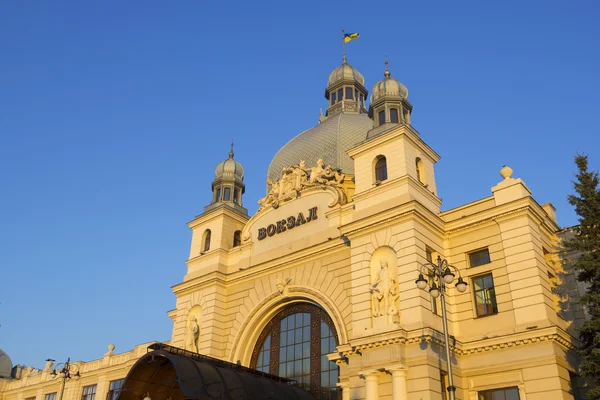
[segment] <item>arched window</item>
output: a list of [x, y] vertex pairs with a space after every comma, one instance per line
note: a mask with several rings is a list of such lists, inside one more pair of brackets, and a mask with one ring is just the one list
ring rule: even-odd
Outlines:
[[261, 371], [296, 380], [302, 388], [312, 393], [315, 398], [322, 399], [336, 399], [339, 369], [335, 362], [330, 362], [326, 355], [336, 351], [337, 341], [337, 333], [330, 317], [320, 308], [311, 304], [292, 304], [281, 311], [267, 324], [260, 336], [252, 354], [251, 367]]
[[380, 111], [378, 115], [379, 121], [379, 125], [381, 125], [385, 124], [385, 111]]
[[383, 181], [387, 179], [387, 165], [386, 158], [383, 156], [379, 156], [379, 157], [375, 165], [375, 180], [378, 181]]
[[203, 242], [204, 242], [203, 248], [203, 252], [205, 252], [209, 250], [210, 249], [211, 233], [210, 229], [207, 229], [204, 233], [204, 238]]
[[224, 194], [223, 199], [225, 201], [229, 201], [230, 199], [231, 193], [231, 189], [228, 187], [227, 186], [224, 190]]
[[416, 170], [417, 178], [422, 184], [426, 184], [424, 167], [423, 163], [421, 159], [417, 157], [415, 161], [416, 163]]
[[391, 109], [390, 110], [390, 121], [393, 123], [398, 123], [398, 109], [393, 108]]
[[237, 247], [241, 245], [241, 230], [240, 232], [239, 230], [234, 232], [233, 243], [233, 247]]

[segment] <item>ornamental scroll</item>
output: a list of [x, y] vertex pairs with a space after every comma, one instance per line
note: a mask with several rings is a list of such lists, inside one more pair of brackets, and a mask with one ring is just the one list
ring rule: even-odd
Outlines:
[[339, 197], [339, 203], [345, 204], [346, 200], [346, 196], [340, 185], [344, 181], [345, 176], [340, 169], [333, 168], [330, 164], [326, 166], [323, 159], [318, 159], [316, 167], [307, 168], [304, 160], [301, 160], [299, 164], [294, 166], [284, 168], [282, 172], [282, 178], [278, 181], [267, 180], [268, 184], [271, 188], [270, 192], [263, 198], [258, 201], [261, 206], [259, 210], [269, 207], [278, 208], [282, 202], [299, 197], [302, 191], [313, 188], [319, 188], [324, 189], [331, 188], [335, 190]]

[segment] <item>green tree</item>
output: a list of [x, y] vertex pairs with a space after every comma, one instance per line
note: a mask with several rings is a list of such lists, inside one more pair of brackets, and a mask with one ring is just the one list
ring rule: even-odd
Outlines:
[[578, 274], [578, 280], [585, 283], [587, 287], [586, 293], [582, 296], [581, 303], [585, 306], [590, 318], [583, 325], [580, 330], [580, 336], [581, 346], [578, 351], [582, 359], [580, 370], [581, 375], [594, 382], [594, 386], [587, 392], [586, 399], [591, 400], [600, 400], [600, 250], [600, 193], [598, 189], [599, 179], [597, 171], [588, 171], [588, 159], [586, 155], [577, 154], [575, 160], [578, 170], [574, 187], [576, 193], [568, 196], [569, 203], [574, 206], [576, 212], [579, 217], [579, 225], [574, 228], [575, 236], [566, 243], [567, 249], [575, 252], [580, 255], [574, 266]]

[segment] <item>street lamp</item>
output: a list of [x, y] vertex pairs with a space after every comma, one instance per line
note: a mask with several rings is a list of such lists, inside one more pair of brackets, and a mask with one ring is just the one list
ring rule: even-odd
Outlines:
[[422, 265], [419, 269], [419, 274], [418, 278], [415, 282], [418, 288], [425, 291], [429, 283], [424, 277], [423, 273], [425, 270], [427, 275], [432, 277], [433, 279], [428, 291], [431, 296], [435, 299], [441, 297], [442, 320], [445, 346], [448, 369], [448, 385], [447, 389], [449, 396], [449, 400], [455, 400], [455, 394], [456, 388], [453, 383], [452, 364], [450, 354], [447, 316], [445, 302], [445, 295], [447, 286], [453, 283], [456, 275], [453, 271], [459, 276], [455, 286], [459, 293], [465, 292], [467, 288], [467, 284], [462, 278], [457, 268], [449, 264], [445, 258], [443, 261], [439, 255], [437, 259], [437, 264], [429, 263]]
[[60, 395], [58, 400], [62, 400], [66, 381], [71, 380], [69, 379], [79, 380], [81, 376], [79, 371], [79, 367], [75, 364], [70, 364], [70, 359], [69, 357], [66, 363], [59, 363], [53, 370], [50, 376], [54, 379], [59, 378], [62, 380], [61, 385]]

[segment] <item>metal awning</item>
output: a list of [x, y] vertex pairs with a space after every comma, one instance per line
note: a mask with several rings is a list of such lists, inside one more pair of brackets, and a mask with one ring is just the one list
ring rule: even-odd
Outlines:
[[188, 399], [207, 400], [217, 399], [230, 400], [255, 399], [274, 400], [278, 399], [291, 400], [314, 400], [310, 393], [296, 386], [296, 382], [252, 369], [160, 343], [156, 343], [148, 347], [150, 351], [136, 362], [128, 373], [119, 394], [118, 400], [142, 400], [148, 395], [151, 400], [184, 400]]

